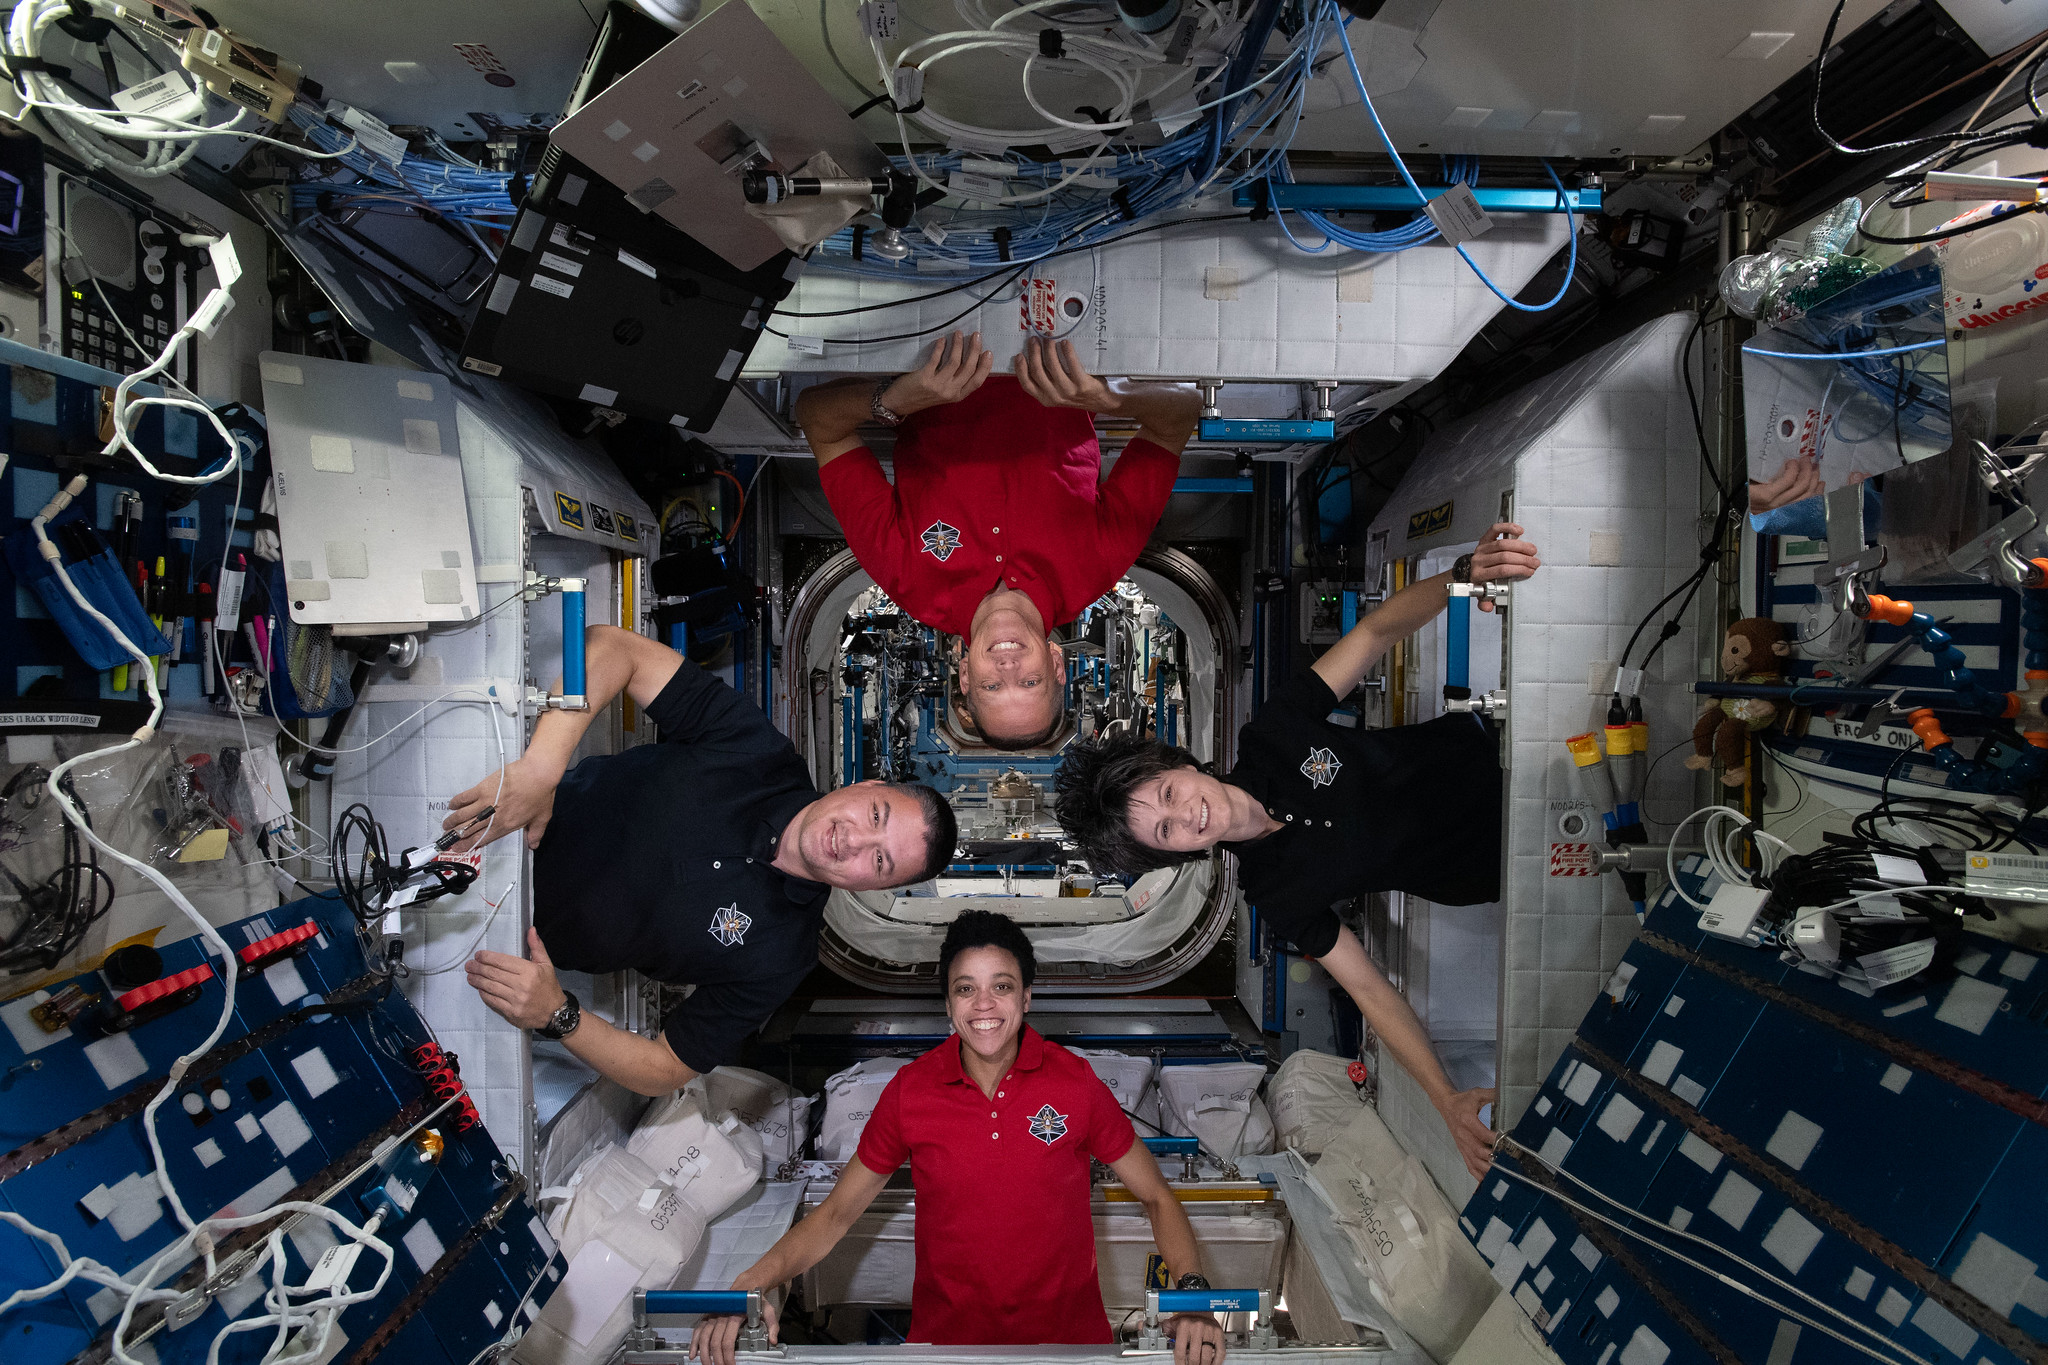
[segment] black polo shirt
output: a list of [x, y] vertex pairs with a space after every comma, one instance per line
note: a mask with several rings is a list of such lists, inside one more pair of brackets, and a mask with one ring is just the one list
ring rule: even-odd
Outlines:
[[1252, 794], [1284, 827], [1258, 840], [1223, 845], [1238, 859], [1240, 885], [1278, 937], [1307, 956], [1322, 956], [1335, 944], [1340, 925], [1332, 906], [1367, 891], [1400, 890], [1446, 906], [1487, 903], [1499, 899], [1502, 784], [1495, 737], [1476, 717], [1452, 714], [1421, 724], [1374, 730], [1343, 727], [1327, 719], [1339, 700], [1316, 673], [1307, 670], [1270, 699], [1239, 735], [1237, 766], [1224, 780]]
[[829, 887], [773, 869], [779, 837], [798, 811], [820, 798], [804, 763], [762, 712], [722, 682], [686, 660], [647, 710], [663, 741], [581, 761], [563, 777], [534, 865], [535, 925], [555, 965], [596, 974], [631, 968], [659, 980], [698, 988], [663, 1020], [664, 1035], [682, 1063], [701, 1073], [733, 1059], [742, 1040], [762, 1025], [816, 964], [817, 936]]

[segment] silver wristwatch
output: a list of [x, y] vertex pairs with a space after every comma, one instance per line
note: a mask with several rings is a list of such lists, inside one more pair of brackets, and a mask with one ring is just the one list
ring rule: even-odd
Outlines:
[[580, 1005], [573, 993], [564, 990], [564, 1002], [549, 1018], [546, 1024], [532, 1030], [535, 1036], [543, 1039], [559, 1041], [575, 1031], [580, 1024]]
[[899, 414], [887, 407], [883, 401], [883, 395], [893, 381], [893, 377], [877, 384], [871, 395], [870, 409], [873, 419], [877, 422], [891, 427], [898, 426], [906, 420], [905, 415]]

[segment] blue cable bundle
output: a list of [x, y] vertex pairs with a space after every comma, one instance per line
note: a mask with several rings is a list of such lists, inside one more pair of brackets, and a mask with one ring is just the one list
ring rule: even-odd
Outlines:
[[[509, 193], [510, 174], [488, 170], [460, 160], [443, 160], [407, 153], [399, 167], [360, 148], [338, 158], [338, 163], [362, 178], [356, 183], [309, 180], [292, 184], [295, 206], [315, 207], [324, 196], [335, 195], [345, 202], [372, 204], [383, 201], [432, 211], [465, 227], [508, 228], [517, 212]], [[291, 120], [319, 150], [333, 152], [349, 145], [352, 136], [331, 124], [321, 115], [296, 104], [290, 111]], [[494, 259], [498, 253], [477, 242]]]

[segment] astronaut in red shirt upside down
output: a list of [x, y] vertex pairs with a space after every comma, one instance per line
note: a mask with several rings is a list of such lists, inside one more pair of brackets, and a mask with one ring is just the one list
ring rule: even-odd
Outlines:
[[[1192, 385], [1105, 380], [1089, 373], [1069, 342], [1030, 337], [1011, 375], [992, 376], [993, 354], [957, 331], [940, 342], [920, 370], [890, 378], [863, 376], [821, 384], [801, 394], [795, 412], [820, 466], [825, 493], [859, 562], [895, 603], [919, 621], [962, 639], [958, 681], [969, 719], [986, 742], [1007, 750], [1036, 748], [1058, 731], [1064, 705], [1066, 659], [1048, 632], [1075, 619], [1131, 567], [1166, 507], [1183, 447], [1197, 426], [1201, 401]], [[1104, 480], [1094, 424], [1097, 413], [1139, 427]], [[857, 431], [864, 423], [896, 427], [893, 485]]]

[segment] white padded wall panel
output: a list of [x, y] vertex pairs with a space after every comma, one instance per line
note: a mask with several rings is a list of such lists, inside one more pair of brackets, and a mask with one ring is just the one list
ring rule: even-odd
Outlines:
[[[363, 800], [384, 826], [393, 851], [428, 843], [438, 835], [452, 797], [498, 768], [523, 753], [529, 724], [473, 698], [492, 683], [554, 678], [559, 672], [559, 597], [529, 605], [516, 602], [525, 551], [525, 490], [539, 484], [542, 498], [554, 479], [534, 471], [531, 456], [551, 443], [576, 455], [570, 444], [539, 429], [517, 396], [496, 395], [458, 405], [458, 431], [483, 614], [474, 622], [429, 632], [410, 679], [374, 682], [348, 727], [341, 748], [371, 747], [339, 756], [333, 781], [335, 810]], [[463, 897], [437, 900], [403, 913], [408, 961], [415, 968], [403, 988], [446, 1046], [461, 1055], [463, 1075], [485, 1123], [502, 1146], [530, 1170], [531, 1077], [525, 1035], [485, 1007], [459, 966], [471, 946], [523, 956], [528, 912], [523, 838], [507, 836], [487, 848], [481, 878]], [[607, 622], [617, 581], [599, 546], [542, 536], [538, 544], [558, 544], [568, 559], [550, 572], [590, 572], [589, 620]], [[528, 660], [528, 636], [550, 640], [547, 657]]]
[[[1512, 1128], [1635, 934], [1636, 921], [1617, 878], [1550, 877], [1548, 863], [1558, 815], [1583, 801], [1562, 740], [1587, 729], [1604, 707], [1587, 690], [1590, 663], [1618, 659], [1633, 625], [1698, 565], [1698, 454], [1677, 362], [1691, 318], [1676, 314], [1662, 318], [1434, 435], [1373, 529], [1388, 532], [1388, 554], [1409, 555], [1474, 538], [1495, 518], [1502, 489], [1514, 492], [1514, 516], [1544, 556], [1541, 573], [1516, 587], [1510, 619], [1508, 814], [1499, 1072], [1501, 1130]], [[1689, 735], [1693, 705], [1688, 689], [1691, 650], [1667, 647], [1642, 692], [1655, 758]], [[1665, 814], [1688, 808], [1690, 777], [1675, 758], [1656, 768], [1645, 802]], [[1437, 535], [1405, 540], [1410, 514], [1454, 502], [1449, 528]]]
[[[1056, 328], [1099, 373], [1172, 379], [1306, 380], [1321, 378], [1398, 382], [1433, 377], [1503, 306], [1450, 247], [1437, 243], [1393, 255], [1365, 256], [1336, 249], [1314, 256], [1291, 248], [1273, 223], [1224, 222], [1171, 227], [1110, 246], [1044, 261], [1026, 277], [1054, 281], [1053, 297], [1089, 300], [1081, 318], [1059, 314]], [[930, 346], [929, 338], [862, 346], [843, 343], [940, 327], [995, 283], [878, 311], [828, 318], [793, 317], [925, 295], [970, 277], [959, 273], [907, 273], [902, 279], [807, 271], [770, 325], [774, 330], [826, 341], [822, 356], [803, 353], [772, 332], [765, 334], [742, 373], [759, 377], [789, 371], [896, 372], [916, 366]], [[1505, 214], [1466, 248], [1503, 290], [1517, 293], [1566, 240], [1565, 219], [1551, 214]], [[1006, 285], [952, 328], [980, 330], [1000, 369], [1008, 370], [1030, 332], [1019, 304], [1020, 287]], [[1372, 273], [1369, 302], [1339, 302], [1337, 278], [1365, 269]]]

